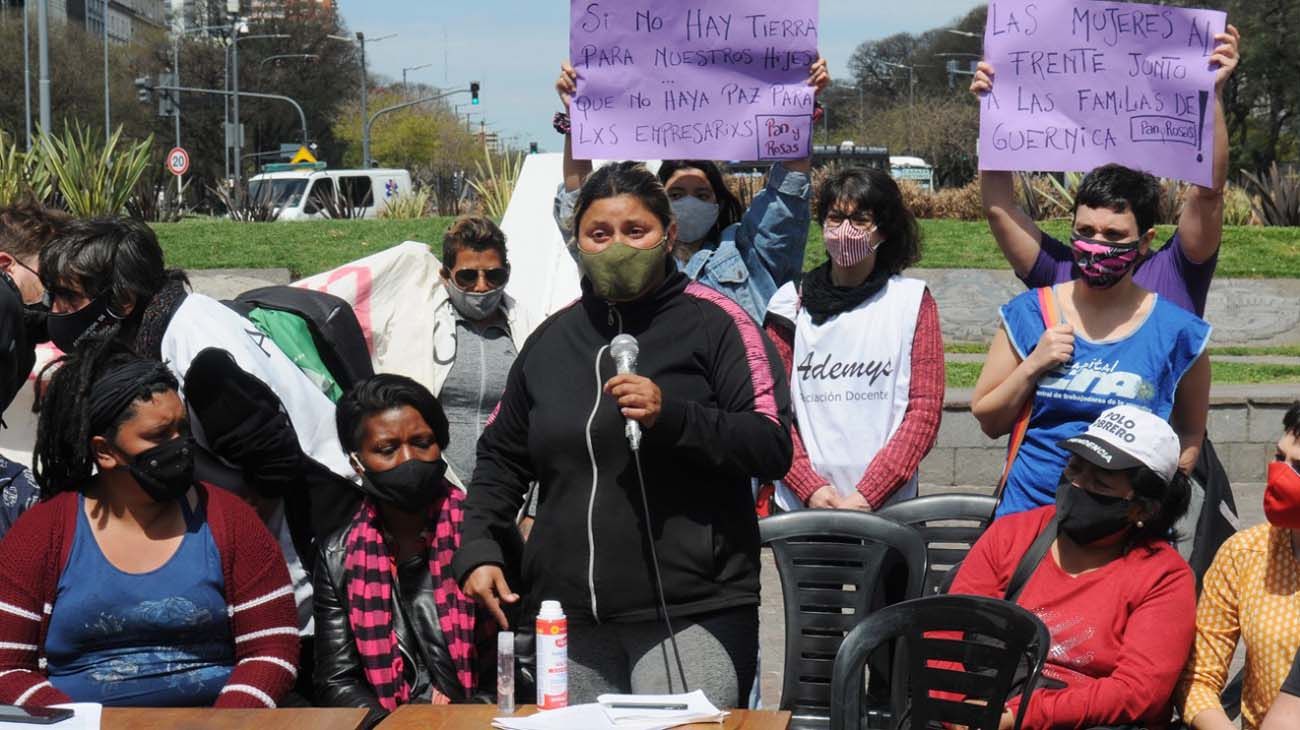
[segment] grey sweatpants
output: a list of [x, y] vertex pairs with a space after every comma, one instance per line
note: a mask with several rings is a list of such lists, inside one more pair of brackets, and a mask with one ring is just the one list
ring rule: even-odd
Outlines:
[[702, 690], [711, 702], [721, 709], [744, 708], [755, 676], [758, 651], [758, 607], [750, 606], [698, 616], [674, 618], [673, 625], [682, 665], [686, 673], [684, 686], [662, 621], [569, 626], [568, 659], [568, 700], [570, 705], [595, 702], [598, 695], [608, 693], [660, 694]]

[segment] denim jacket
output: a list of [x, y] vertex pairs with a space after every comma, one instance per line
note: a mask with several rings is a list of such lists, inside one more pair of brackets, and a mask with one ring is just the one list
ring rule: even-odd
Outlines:
[[[811, 183], [808, 174], [788, 170], [778, 163], [771, 170], [764, 188], [754, 198], [741, 220], [724, 230], [717, 245], [701, 249], [684, 264], [678, 260], [678, 268], [690, 278], [722, 293], [739, 304], [758, 322], [762, 323], [769, 301], [780, 287], [796, 278], [802, 269], [811, 217]], [[554, 215], [572, 255], [577, 256], [572, 221], [579, 191], [566, 191], [561, 184], [555, 199]]]

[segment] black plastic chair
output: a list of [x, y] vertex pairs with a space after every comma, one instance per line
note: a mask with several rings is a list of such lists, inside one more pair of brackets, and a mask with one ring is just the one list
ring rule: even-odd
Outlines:
[[924, 595], [938, 595], [951, 579], [950, 573], [961, 563], [975, 542], [990, 524], [997, 502], [992, 496], [974, 494], [941, 494], [922, 497], [901, 502], [882, 509], [875, 514], [918, 529], [928, 547], [928, 563]]
[[[905, 656], [906, 674], [894, 677], [892, 702], [895, 730], [922, 730], [943, 722], [963, 725], [972, 730], [997, 730], [1006, 701], [1013, 693], [1031, 696], [1037, 685], [1050, 645], [1049, 631], [1035, 615], [1012, 603], [980, 596], [934, 596], [895, 604], [868, 617], [847, 636], [835, 659], [832, 692], [832, 730], [859, 730], [863, 720], [864, 668], [869, 654], [875, 647], [899, 638]], [[942, 699], [932, 696], [932, 692], [956, 693], [960, 698]], [[955, 663], [949, 666], [930, 666], [935, 661]], [[1018, 713], [1014, 727], [1019, 730], [1023, 713]], [[933, 632], [954, 632], [948, 637], [935, 636]], [[1017, 677], [1025, 677], [1017, 687]]]
[[824, 728], [830, 725], [832, 671], [835, 657], [845, 636], [865, 617], [881, 605], [883, 570], [892, 558], [906, 569], [904, 599], [922, 596], [926, 569], [926, 548], [919, 531], [875, 515], [849, 510], [801, 510], [759, 520], [762, 541], [772, 547], [783, 590], [786, 640], [783, 684], [780, 709], [792, 712], [791, 728]]

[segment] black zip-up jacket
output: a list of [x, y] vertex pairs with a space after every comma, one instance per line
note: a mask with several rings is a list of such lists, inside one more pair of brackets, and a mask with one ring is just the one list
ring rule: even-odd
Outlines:
[[[543, 600], [559, 600], [571, 622], [655, 621], [658, 602], [646, 535], [654, 536], [670, 616], [686, 616], [759, 603], [759, 539], [750, 477], [768, 480], [785, 476], [792, 459], [789, 392], [776, 352], [748, 313], [724, 296], [672, 270], [657, 291], [633, 303], [611, 305], [593, 294], [585, 279], [583, 298], [544, 322], [523, 347], [512, 368], [499, 409], [478, 443], [478, 464], [468, 491], [461, 546], [452, 564], [460, 581], [481, 564], [505, 565], [502, 548], [492, 536], [512, 527], [531, 480], [541, 485], [536, 520], [522, 558], [523, 585], [510, 587], [525, 596], [522, 619], [529, 622]], [[603, 392], [603, 384], [617, 373], [607, 346], [620, 331], [635, 336], [639, 343], [638, 371], [662, 390], [662, 410], [653, 428], [646, 429], [640, 451], [651, 518], [647, 527], [636, 469], [615, 399]]]

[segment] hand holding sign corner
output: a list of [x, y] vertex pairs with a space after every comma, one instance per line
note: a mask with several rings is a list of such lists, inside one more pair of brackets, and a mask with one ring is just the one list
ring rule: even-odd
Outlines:
[[630, 5], [604, 0], [571, 0], [570, 67], [563, 68], [557, 91], [570, 110], [572, 154], [578, 159], [623, 157], [637, 159], [692, 158], [743, 160], [802, 159], [810, 155], [815, 90], [829, 81], [817, 50], [817, 0], [725, 0], [703, 7], [681, 0]]
[[[1226, 66], [1235, 66], [1235, 47], [1223, 49], [1227, 18], [1223, 12], [1093, 0], [1065, 0], [1046, 12], [1033, 0], [996, 0], [990, 3], [985, 36], [986, 61], [971, 88], [983, 94], [981, 106], [980, 169], [987, 170], [1085, 171], [1112, 161], [1208, 187], [1214, 183], [1215, 91]], [[993, 68], [997, 71], [997, 89], [993, 88]]]

